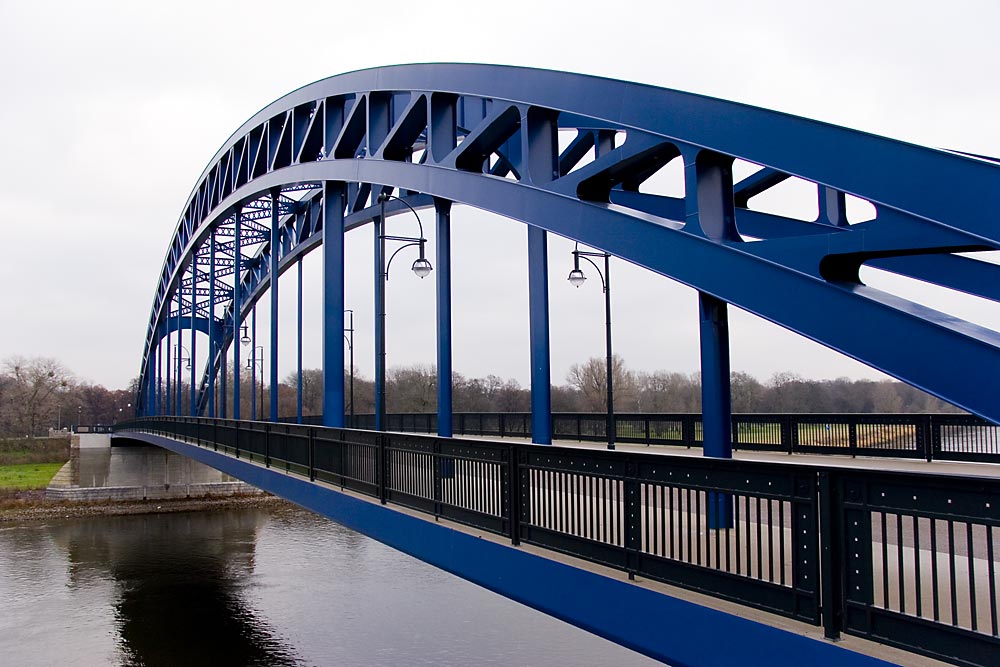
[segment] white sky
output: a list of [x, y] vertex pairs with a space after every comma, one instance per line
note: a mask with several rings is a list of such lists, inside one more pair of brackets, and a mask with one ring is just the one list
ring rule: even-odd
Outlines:
[[[137, 372], [156, 278], [172, 231], [193, 183], [218, 146], [257, 109], [297, 87], [342, 72], [379, 65], [434, 61], [489, 62], [566, 70], [649, 83], [753, 104], [927, 145], [1000, 156], [1000, 44], [995, 36], [1000, 4], [993, 2], [588, 2], [419, 3], [265, 2], [61, 2], [0, 0], [0, 221], [4, 250], [0, 268], [0, 359], [16, 354], [58, 357], [82, 379], [120, 388]], [[458, 207], [453, 213], [455, 370], [471, 376], [495, 374], [528, 383], [525, 227]], [[697, 371], [697, 312], [694, 292], [619, 261], [613, 263], [615, 347], [632, 369]], [[732, 367], [764, 378], [787, 369], [809, 377], [878, 377], [874, 371], [736, 310], [731, 316]], [[562, 383], [569, 364], [603, 354], [603, 304], [597, 279], [576, 291], [566, 283], [571, 245], [556, 237], [549, 241], [554, 382]], [[388, 365], [434, 363], [433, 276], [422, 283], [406, 269], [413, 258], [400, 256], [388, 287]], [[357, 311], [356, 366], [370, 377], [372, 366], [371, 231], [350, 234], [347, 303]], [[319, 365], [318, 255], [306, 259], [306, 367]], [[282, 279], [281, 375], [294, 370], [294, 273]], [[1000, 320], [977, 304], [957, 304], [958, 314], [993, 325]], [[930, 295], [929, 303], [956, 306], [955, 299]], [[406, 234], [404, 217], [389, 222]], [[266, 334], [266, 307], [257, 327]]]

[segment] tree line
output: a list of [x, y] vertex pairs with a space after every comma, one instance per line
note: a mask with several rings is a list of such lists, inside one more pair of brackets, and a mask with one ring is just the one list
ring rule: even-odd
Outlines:
[[[78, 379], [58, 361], [50, 358], [10, 357], [0, 365], [0, 438], [47, 435], [48, 430], [80, 424], [110, 424], [132, 415], [137, 380], [132, 380], [127, 388], [111, 390]], [[731, 374], [732, 411], [739, 413], [919, 413], [962, 412], [953, 406], [904, 383], [886, 380], [811, 380], [789, 372], [777, 373], [764, 382], [742, 371]], [[617, 354], [613, 360], [614, 403], [616, 412], [695, 413], [701, 412], [701, 379], [698, 373], [632, 371]], [[514, 380], [492, 375], [476, 379], [453, 373], [453, 411], [458, 412], [529, 412], [531, 391]], [[600, 357], [572, 366], [564, 384], [552, 386], [552, 411], [600, 413], [606, 411], [606, 361]], [[425, 413], [437, 410], [437, 378], [434, 366], [416, 366], [389, 368], [386, 379], [386, 408], [388, 412]], [[255, 402], [259, 416], [269, 414], [269, 387], [253, 384], [247, 372], [241, 373], [241, 417], [248, 418]], [[322, 369], [304, 369], [302, 375], [303, 415], [322, 415]], [[374, 381], [355, 372], [352, 410], [357, 414], [371, 414], [374, 410]], [[279, 384], [279, 416], [290, 417], [297, 413], [297, 374], [290, 374]], [[183, 383], [180, 388], [181, 413], [188, 413], [190, 385]], [[225, 413], [232, 417], [233, 375], [230, 368]], [[345, 410], [351, 412], [350, 374], [344, 374]]]
[[72, 372], [55, 359], [42, 357], [30, 358], [15, 356], [4, 360], [0, 366], [0, 436], [4, 438], [48, 435], [49, 429], [63, 429], [79, 424], [110, 424], [132, 414], [135, 380], [128, 388], [113, 390], [75, 378]]
[[[811, 380], [790, 372], [777, 373], [764, 382], [744, 372], [732, 372], [731, 377], [732, 410], [738, 413], [923, 413], [962, 412], [957, 407], [899, 381], [851, 379]], [[612, 378], [616, 412], [695, 413], [701, 412], [701, 380], [699, 372], [689, 374], [667, 371], [644, 372], [630, 370], [619, 356], [614, 355]], [[530, 412], [530, 389], [523, 387], [515, 380], [489, 375], [483, 378], [471, 378], [453, 372], [453, 411], [458, 412]], [[565, 384], [552, 386], [552, 408], [554, 412], [602, 413], [607, 410], [606, 361], [599, 357], [570, 367]], [[389, 368], [386, 379], [386, 411], [392, 413], [422, 413], [435, 411], [437, 403], [437, 378], [434, 366], [417, 366]], [[322, 370], [303, 370], [303, 415], [322, 414]], [[374, 410], [374, 382], [356, 374], [354, 382], [354, 401], [356, 414], [371, 414]], [[287, 376], [279, 390], [279, 415], [296, 415], [296, 374]], [[349, 379], [345, 378], [345, 404], [350, 412]]]

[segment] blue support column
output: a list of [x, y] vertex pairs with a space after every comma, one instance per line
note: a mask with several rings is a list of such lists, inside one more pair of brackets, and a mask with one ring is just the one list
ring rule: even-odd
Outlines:
[[537, 444], [552, 444], [549, 316], [547, 282], [547, 236], [543, 229], [528, 224], [528, 276], [531, 376], [532, 440]]
[[257, 362], [256, 329], [256, 307], [254, 306], [251, 313], [251, 331], [250, 335], [251, 341], [250, 364], [251, 376], [250, 381], [251, 415], [251, 420], [256, 421], [258, 417], [257, 414], [257, 389], [256, 385], [257, 379]]
[[164, 391], [165, 393], [164, 410], [163, 414], [168, 416], [172, 414], [172, 377], [171, 361], [172, 335], [170, 329], [169, 322], [170, 318], [168, 305], [167, 323], [166, 348], [165, 372], [164, 374], [166, 379]]
[[323, 241], [322, 245], [323, 275], [322, 339], [323, 343], [323, 426], [344, 427], [344, 221], [344, 184], [339, 182], [323, 182]]
[[434, 202], [436, 215], [437, 273], [436, 277], [437, 297], [437, 411], [438, 435], [444, 437], [453, 437], [453, 408], [451, 320], [451, 262], [450, 239], [450, 218], [451, 202], [436, 198]]
[[[728, 307], [725, 302], [705, 293], [699, 293], [702, 392], [703, 452], [705, 456], [720, 458], [732, 458], [732, 430], [728, 320]], [[731, 528], [733, 519], [733, 497], [727, 493], [708, 493], [708, 528]]]
[[182, 300], [179, 294], [177, 296], [177, 305], [178, 309], [176, 317], [176, 323], [177, 339], [175, 364], [176, 368], [175, 375], [175, 389], [174, 416], [181, 416], [183, 412], [182, 397], [183, 399], [182, 372], [183, 354], [182, 313]]
[[150, 373], [149, 400], [147, 403], [146, 416], [159, 415], [159, 376], [160, 342], [156, 343], [155, 352], [152, 356], [150, 363]]
[[190, 370], [189, 377], [190, 385], [188, 414], [191, 416], [197, 416], [196, 396], [196, 337], [195, 318], [197, 314], [197, 285], [198, 281], [197, 270], [198, 265], [197, 256], [197, 251], [192, 255], [191, 270], [192, 279], [191, 288], [191, 311], [189, 320], [190, 328], [189, 362]]
[[241, 393], [240, 389], [241, 381], [241, 365], [240, 352], [242, 332], [240, 327], [241, 321], [242, 291], [241, 281], [242, 277], [241, 218], [241, 210], [238, 206], [234, 214], [235, 219], [234, 238], [234, 281], [232, 307], [232, 319], [233, 333], [232, 337], [234, 377], [233, 386], [233, 419], [241, 420]]
[[270, 382], [270, 421], [274, 422], [278, 421], [278, 336], [279, 332], [278, 299], [280, 235], [280, 218], [279, 214], [280, 194], [280, 189], [273, 189], [271, 193], [271, 224], [270, 247]]
[[303, 410], [303, 385], [302, 372], [303, 358], [302, 354], [303, 340], [303, 270], [302, 259], [301, 256], [297, 262], [297, 373], [297, 401], [296, 422], [302, 424]]
[[216, 248], [215, 239], [215, 233], [214, 228], [209, 239], [209, 305], [208, 309], [209, 331], [209, 342], [207, 364], [208, 417], [213, 419], [216, 415], [215, 368], [215, 359], [218, 345], [215, 312], [215, 281], [216, 259], [215, 252]]
[[[220, 367], [219, 390], [220, 399], [219, 402], [219, 416], [223, 419], [227, 419], [227, 413], [228, 395], [227, 391], [228, 387], [228, 366], [225, 345], [225, 331], [223, 327], [221, 333], [222, 339], [219, 344]], [[235, 337], [232, 342], [236, 344]]]
[[383, 234], [385, 221], [381, 214], [376, 216], [373, 221], [374, 245], [374, 253], [375, 337], [375, 431], [381, 431], [385, 430], [385, 398], [386, 354], [385, 325], [385, 240]]

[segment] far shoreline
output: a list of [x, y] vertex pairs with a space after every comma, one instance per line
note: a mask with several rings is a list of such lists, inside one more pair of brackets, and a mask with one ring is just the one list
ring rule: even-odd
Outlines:
[[45, 499], [45, 489], [16, 492], [0, 499], [0, 524], [102, 516], [118, 516], [203, 511], [223, 509], [267, 507], [288, 504], [285, 500], [263, 492], [228, 496], [206, 496], [194, 498], [160, 499], [118, 501], [54, 501]]

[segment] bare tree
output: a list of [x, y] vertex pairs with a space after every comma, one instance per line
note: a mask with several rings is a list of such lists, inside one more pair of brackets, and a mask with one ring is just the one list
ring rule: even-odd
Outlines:
[[69, 388], [73, 376], [56, 359], [39, 357], [29, 359], [17, 356], [4, 360], [4, 370], [8, 380], [4, 383], [3, 400], [0, 409], [4, 414], [3, 422], [7, 427], [7, 435], [28, 436], [43, 435], [49, 425], [54, 425], [58, 417], [60, 392]]
[[[575, 364], [570, 367], [567, 377], [568, 383], [582, 393], [583, 407], [586, 411], [599, 412], [606, 410], [607, 404], [607, 382], [606, 359], [594, 357], [581, 364]], [[617, 354], [612, 357], [613, 388], [615, 396], [614, 405], [616, 410], [635, 410], [636, 384], [634, 375], [628, 371], [622, 358]]]

